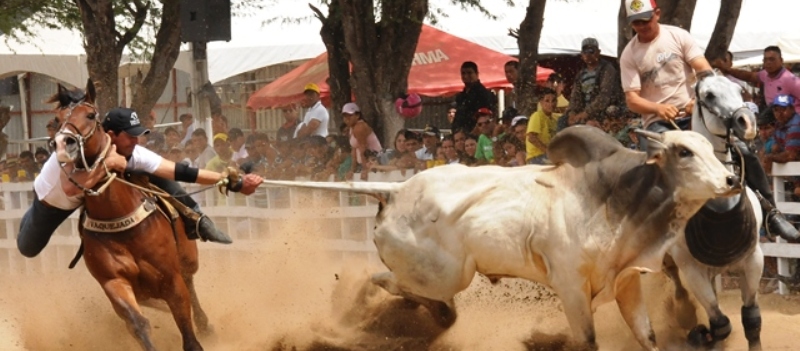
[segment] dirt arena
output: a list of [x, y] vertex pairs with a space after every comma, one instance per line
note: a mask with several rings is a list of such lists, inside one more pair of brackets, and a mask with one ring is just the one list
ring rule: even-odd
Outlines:
[[[200, 338], [206, 350], [239, 351], [297, 351], [490, 350], [576, 350], [569, 342], [569, 329], [558, 299], [546, 289], [522, 281], [507, 279], [494, 286], [482, 278], [476, 279], [468, 290], [457, 296], [458, 321], [447, 331], [436, 328], [423, 308], [410, 309], [383, 291], [366, 283], [369, 275], [379, 269], [359, 260], [334, 259], [316, 244], [320, 238], [304, 235], [302, 231], [287, 231], [281, 236], [272, 236], [264, 246], [253, 251], [240, 253], [234, 260], [218, 260], [215, 265], [202, 267], [196, 279], [201, 301], [215, 328], [215, 333]], [[80, 269], [63, 271], [59, 276], [14, 276], [0, 277], [4, 283], [0, 295], [0, 350], [60, 351], [65, 350], [139, 350], [138, 345], [127, 332], [123, 322], [115, 315], [100, 288], [81, 264]], [[765, 350], [796, 350], [800, 328], [800, 299], [772, 294], [760, 297], [763, 320], [762, 340]], [[685, 333], [671, 325], [667, 300], [671, 288], [660, 275], [649, 275], [646, 284], [651, 315], [661, 350], [687, 350], [682, 340]], [[600, 350], [640, 350], [614, 304], [607, 304], [594, 313]], [[155, 343], [162, 350], [181, 350], [179, 333], [169, 314], [149, 308], [144, 311], [150, 319]], [[747, 350], [739, 318], [740, 304], [737, 291], [726, 291], [721, 303], [734, 325], [733, 334], [716, 350]]]

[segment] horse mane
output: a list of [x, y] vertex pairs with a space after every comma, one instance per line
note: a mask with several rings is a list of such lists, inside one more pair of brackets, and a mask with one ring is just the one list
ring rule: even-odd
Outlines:
[[70, 106], [72, 104], [78, 103], [86, 99], [86, 94], [84, 90], [77, 88], [69, 90], [58, 84], [58, 92], [51, 96], [46, 102], [49, 103], [58, 103], [58, 108], [62, 108]]

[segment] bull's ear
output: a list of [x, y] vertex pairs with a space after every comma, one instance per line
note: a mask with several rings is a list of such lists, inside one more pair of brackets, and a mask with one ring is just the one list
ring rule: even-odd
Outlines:
[[640, 129], [636, 129], [635, 132], [641, 137], [647, 139], [647, 159], [646, 164], [662, 164], [663, 160], [664, 160], [667, 147], [662, 134]]

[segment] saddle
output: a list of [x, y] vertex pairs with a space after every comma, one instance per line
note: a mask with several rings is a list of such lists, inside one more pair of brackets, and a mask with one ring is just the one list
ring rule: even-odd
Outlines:
[[[194, 221], [199, 220], [200, 215], [173, 197], [159, 195], [165, 194], [163, 190], [150, 183], [148, 175], [132, 175], [128, 174], [125, 179], [133, 184], [153, 191], [151, 196], [146, 197], [143, 203], [136, 211], [123, 217], [108, 221], [100, 221], [94, 220], [88, 217], [85, 207], [80, 212], [78, 225], [81, 238], [86, 225], [88, 224], [93, 227], [92, 231], [98, 231], [111, 234], [116, 232], [120, 232], [134, 227], [140, 223], [156, 210], [170, 221], [173, 233], [177, 240], [177, 229], [174, 222], [183, 216]], [[75, 256], [71, 261], [68, 268], [72, 270], [82, 256], [83, 252], [82, 242]]]

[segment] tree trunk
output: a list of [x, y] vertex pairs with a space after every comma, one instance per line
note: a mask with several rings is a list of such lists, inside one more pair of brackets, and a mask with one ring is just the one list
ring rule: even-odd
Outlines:
[[721, 2], [720, 10], [715, 27], [705, 53], [705, 57], [710, 61], [719, 58], [723, 58], [728, 50], [740, 13], [742, 4], [742, 0], [727, 0]]
[[537, 95], [536, 78], [538, 54], [538, 50], [543, 24], [543, 18], [546, 4], [546, 0], [531, 0], [526, 10], [526, 15], [520, 25], [518, 37], [517, 41], [519, 50], [519, 73], [516, 102], [518, 110], [522, 115], [529, 115], [536, 111], [538, 100]]
[[629, 25], [627, 19], [627, 13], [625, 7], [625, 0], [621, 0], [620, 10], [618, 16], [618, 38], [617, 57], [619, 58], [632, 37], [633, 37], [633, 30]]
[[320, 34], [327, 51], [328, 57], [329, 75], [328, 82], [332, 101], [333, 119], [338, 126], [342, 122], [341, 116], [338, 112], [342, 110], [343, 105], [351, 101], [352, 97], [352, 88], [350, 84], [350, 69], [349, 56], [345, 44], [345, 37], [342, 19], [343, 14], [339, 0], [332, 0], [329, 5], [328, 16], [324, 16], [320, 10], [312, 5], [309, 5], [315, 13], [315, 15], [322, 23]]
[[156, 41], [149, 71], [133, 93], [132, 104], [131, 108], [141, 114], [145, 115], [149, 113], [163, 93], [180, 50], [180, 25], [179, 0], [163, 0], [162, 5], [162, 14], [160, 26], [156, 35]]
[[660, 23], [677, 26], [686, 30], [690, 31], [697, 0], [656, 0], [657, 4], [662, 11]]
[[94, 81], [97, 94], [96, 104], [101, 113], [115, 107], [119, 106], [118, 81], [118, 68], [124, 47], [127, 43], [117, 43], [113, 2], [109, 0], [75, 0], [80, 12], [84, 30], [85, 42], [85, 48], [87, 59], [87, 68], [90, 78]]
[[400, 129], [404, 122], [391, 106], [394, 99], [406, 92], [408, 76], [424, 19], [428, 11], [428, 0], [386, 0], [381, 3], [381, 21], [376, 23], [373, 0], [340, 0], [346, 48], [352, 63], [352, 83], [358, 103], [364, 118], [373, 128], [384, 143], [391, 141], [396, 131]]

